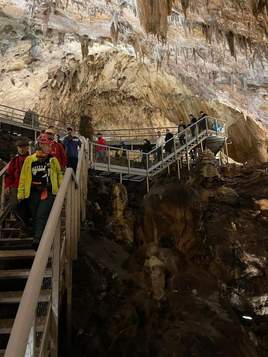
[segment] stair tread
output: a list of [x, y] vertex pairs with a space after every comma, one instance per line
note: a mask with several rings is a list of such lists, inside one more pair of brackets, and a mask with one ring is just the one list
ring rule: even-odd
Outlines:
[[10, 243], [21, 243], [32, 242], [33, 238], [27, 237], [29, 238], [25, 237], [27, 238], [22, 237], [24, 238], [6, 238], [0, 239], [0, 246], [1, 244]]
[[[14, 269], [10, 270], [0, 270], [0, 279], [6, 279], [26, 278], [29, 276], [30, 270], [31, 269]], [[45, 272], [44, 277], [52, 277], [52, 271], [51, 269], [47, 269]]]
[[[14, 321], [14, 319], [0, 319], [0, 334], [9, 334], [11, 331]], [[38, 317], [36, 320], [36, 331], [38, 332], [42, 332], [44, 329], [46, 318], [44, 317]]]
[[0, 259], [7, 259], [12, 258], [16, 259], [27, 258], [31, 258], [35, 256], [35, 250], [29, 249], [25, 249], [23, 250], [0, 250]]
[[0, 230], [4, 231], [20, 231], [20, 228], [12, 227], [5, 227]]
[[[3, 291], [5, 292], [0, 292], [0, 303], [19, 303], [21, 299], [23, 292], [24, 291]], [[44, 289], [43, 291], [42, 289], [39, 298], [39, 302], [48, 302], [50, 297], [51, 290], [49, 289]]]

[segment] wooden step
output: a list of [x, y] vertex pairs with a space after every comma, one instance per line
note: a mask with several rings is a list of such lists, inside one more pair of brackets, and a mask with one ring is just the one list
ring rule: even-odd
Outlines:
[[0, 250], [0, 260], [13, 259], [17, 259], [34, 258], [35, 256], [35, 250], [29, 249], [25, 250]]
[[[0, 270], [0, 279], [24, 279], [28, 278], [30, 271], [30, 269], [14, 269], [12, 270]], [[50, 269], [48, 269], [45, 271], [44, 278], [51, 278], [52, 276], [52, 270]]]
[[18, 228], [12, 227], [4, 227], [6, 228], [2, 228], [1, 231], [4, 232], [8, 231], [8, 232], [12, 231], [12, 232], [16, 231], [20, 231], [20, 230], [19, 226]]
[[[0, 303], [3, 304], [15, 304], [20, 302], [23, 292], [24, 291], [10, 291], [6, 292], [0, 292]], [[42, 289], [39, 298], [39, 302], [48, 302], [50, 298], [51, 292], [51, 290], [47, 289], [43, 290]]]
[[33, 240], [34, 239], [29, 237], [27, 238], [6, 238], [0, 239], [0, 248], [1, 246], [1, 245], [16, 244], [31, 243]]
[[[0, 319], [0, 334], [10, 334], [14, 321], [14, 319]], [[44, 329], [46, 317], [38, 317], [36, 321], [36, 332], [42, 332]]]

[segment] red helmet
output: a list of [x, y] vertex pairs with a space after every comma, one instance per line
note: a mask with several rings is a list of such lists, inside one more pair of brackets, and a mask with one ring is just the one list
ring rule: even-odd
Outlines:
[[52, 143], [50, 139], [49, 139], [47, 134], [39, 134], [41, 135], [37, 138], [37, 142], [40, 144], [44, 144], [51, 145]]

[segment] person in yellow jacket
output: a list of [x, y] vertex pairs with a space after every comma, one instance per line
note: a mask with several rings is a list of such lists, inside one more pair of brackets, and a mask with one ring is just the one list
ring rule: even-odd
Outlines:
[[62, 180], [62, 173], [60, 165], [57, 159], [51, 155], [51, 143], [46, 134], [41, 134], [38, 139], [37, 146], [37, 151], [32, 155], [28, 156], [24, 162], [21, 172], [18, 189], [18, 200], [28, 200], [28, 204], [33, 224], [34, 237], [33, 242], [33, 248], [37, 249], [41, 238], [56, 195]]

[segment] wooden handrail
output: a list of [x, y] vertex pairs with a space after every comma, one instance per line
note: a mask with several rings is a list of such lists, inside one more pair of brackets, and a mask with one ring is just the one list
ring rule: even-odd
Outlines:
[[[70, 270], [67, 266], [71, 264], [72, 256], [75, 252], [69, 254], [71, 247], [76, 251], [77, 241], [79, 236], [80, 226], [80, 211], [85, 202], [82, 203], [80, 194], [86, 189], [82, 187], [82, 183], [87, 185], [87, 177], [82, 176], [87, 174], [87, 167], [85, 166], [88, 154], [86, 146], [87, 142], [83, 141], [80, 153], [76, 176], [71, 168], [67, 168], [52, 208], [36, 254], [34, 260], [20, 303], [12, 329], [4, 357], [24, 357], [36, 312], [43, 279], [46, 268], [51, 251], [52, 245], [54, 248], [53, 259], [59, 255], [61, 238], [60, 233], [60, 229], [61, 213], [63, 209], [65, 200], [67, 199], [66, 210], [73, 210], [73, 216], [69, 212], [67, 216], [73, 218], [66, 221], [66, 227], [68, 224], [67, 243], [67, 257], [64, 263], [64, 268]], [[53, 273], [52, 288], [52, 306], [51, 313], [58, 317], [59, 311], [53, 311], [53, 284], [59, 286], [58, 278]], [[73, 191], [74, 183], [76, 183], [76, 192]], [[60, 263], [60, 261], [56, 261], [56, 268]], [[70, 206], [72, 202], [73, 207]]]

